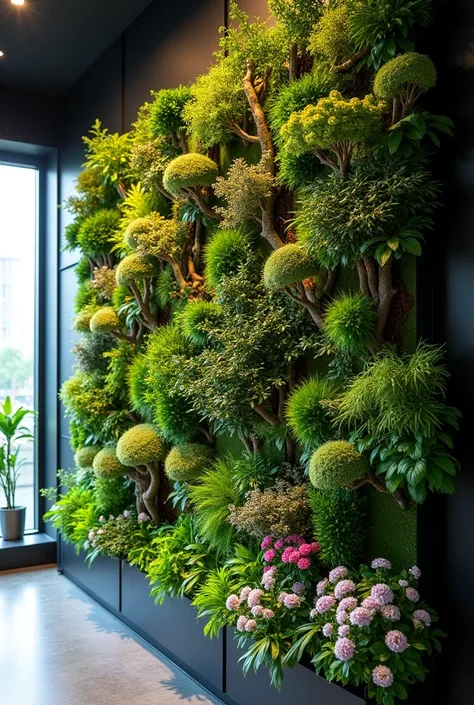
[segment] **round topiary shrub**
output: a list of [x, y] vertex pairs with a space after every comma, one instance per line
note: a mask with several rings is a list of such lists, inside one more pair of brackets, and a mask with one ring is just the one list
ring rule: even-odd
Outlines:
[[428, 90], [435, 85], [437, 78], [436, 69], [429, 56], [411, 52], [396, 57], [382, 66], [377, 73], [374, 82], [374, 94], [382, 100], [389, 101], [396, 97], [407, 99], [412, 103], [419, 94]]
[[221, 317], [221, 310], [219, 306], [216, 302], [210, 302], [202, 300], [196, 300], [188, 303], [181, 315], [181, 322], [183, 333], [190, 341], [198, 346], [204, 346], [209, 343], [209, 335], [207, 331], [203, 329], [203, 324], [209, 323], [213, 324], [218, 322]]
[[129, 285], [142, 280], [148, 277], [152, 277], [156, 272], [156, 266], [146, 258], [138, 254], [132, 254], [125, 257], [118, 265], [116, 271], [116, 281], [119, 286], [129, 286]]
[[165, 461], [165, 473], [172, 481], [187, 482], [191, 482], [197, 478], [209, 468], [214, 455], [213, 449], [208, 446], [196, 443], [187, 443], [173, 447]]
[[100, 450], [100, 446], [94, 446], [85, 446], [78, 448], [76, 452], [74, 457], [75, 463], [78, 468], [85, 469], [92, 468], [94, 459]]
[[111, 241], [112, 237], [119, 227], [120, 215], [117, 211], [109, 209], [103, 209], [97, 211], [92, 215], [86, 218], [82, 221], [77, 234], [77, 242], [80, 249], [86, 256], [95, 257], [110, 251], [112, 247]]
[[376, 312], [373, 302], [367, 297], [358, 293], [354, 295], [344, 295], [335, 300], [328, 306], [325, 317], [325, 331], [327, 336], [335, 346], [341, 350], [355, 355], [366, 352], [371, 342], [376, 318]]
[[238, 274], [240, 270], [247, 265], [251, 256], [251, 250], [248, 236], [241, 230], [237, 229], [223, 229], [217, 231], [205, 248], [204, 252], [205, 270], [205, 275], [208, 285], [213, 289], [217, 288], [224, 278]]
[[286, 411], [286, 415], [289, 427], [300, 444], [307, 449], [312, 449], [326, 442], [333, 432], [331, 424], [331, 415], [327, 402], [335, 397], [336, 391], [335, 387], [325, 379], [317, 377], [312, 377], [295, 389], [289, 398]]
[[360, 453], [356, 449], [350, 442], [342, 441], [330, 441], [319, 447], [313, 454], [310, 461], [309, 478], [312, 485], [317, 489], [325, 490], [346, 487], [355, 481], [361, 478], [369, 472], [370, 467], [368, 459]]
[[172, 160], [164, 171], [163, 178], [163, 183], [166, 189], [173, 194], [178, 195], [181, 189], [196, 187], [209, 186], [213, 184], [218, 175], [218, 168], [216, 163], [207, 156], [196, 153], [190, 153], [181, 155]]
[[84, 333], [90, 331], [90, 321], [95, 311], [88, 309], [84, 309], [78, 313], [74, 321], [73, 327], [76, 331]]
[[107, 478], [111, 478], [126, 474], [128, 472], [128, 468], [123, 465], [118, 459], [115, 447], [105, 447], [97, 453], [93, 461], [93, 465], [92, 466], [97, 476]]
[[90, 331], [97, 334], [107, 334], [120, 328], [120, 321], [114, 309], [110, 307], [104, 307], [95, 312], [91, 317], [89, 323]]
[[162, 460], [166, 454], [166, 446], [157, 431], [155, 426], [151, 424], [139, 424], [130, 429], [123, 434], [119, 440], [117, 446], [117, 459], [124, 465], [130, 467], [134, 467], [151, 463]]
[[184, 108], [186, 104], [191, 97], [191, 91], [189, 87], [183, 86], [169, 89], [163, 89], [155, 93], [153, 102], [150, 107], [150, 124], [153, 137], [160, 137], [178, 133], [186, 127], [183, 117]]
[[265, 285], [272, 291], [276, 291], [285, 287], [314, 276], [318, 273], [318, 268], [304, 249], [296, 244], [288, 244], [274, 251], [266, 261], [263, 274]]

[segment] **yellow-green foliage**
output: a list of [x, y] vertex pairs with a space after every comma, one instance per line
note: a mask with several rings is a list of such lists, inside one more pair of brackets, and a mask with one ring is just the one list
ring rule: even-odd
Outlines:
[[162, 460], [166, 455], [166, 447], [164, 443], [157, 432], [156, 427], [151, 424], [140, 424], [130, 429], [123, 434], [119, 440], [117, 446], [117, 457], [122, 464], [131, 467], [147, 464]]
[[266, 261], [263, 274], [265, 285], [272, 291], [276, 291], [283, 288], [317, 275], [318, 268], [304, 249], [296, 244], [288, 244], [274, 251]]
[[132, 254], [125, 257], [119, 264], [116, 270], [116, 281], [119, 286], [127, 286], [152, 276], [156, 273], [156, 266], [146, 258], [139, 254]]
[[136, 219], [130, 223], [125, 234], [125, 239], [128, 245], [142, 255], [148, 255], [169, 261], [175, 259], [179, 254], [187, 235], [185, 226], [176, 219], [165, 218], [155, 211], [145, 217]]
[[111, 478], [126, 474], [128, 472], [128, 468], [123, 465], [118, 459], [115, 447], [105, 447], [97, 453], [94, 458], [92, 467], [97, 476], [107, 478]]
[[206, 149], [230, 139], [232, 125], [239, 125], [243, 122], [247, 107], [247, 103], [243, 89], [242, 78], [233, 61], [227, 58], [220, 61], [205, 74], [199, 77], [191, 87], [192, 99], [185, 105], [184, 116], [190, 135]]
[[216, 195], [226, 201], [228, 205], [215, 208], [216, 212], [223, 216], [222, 226], [231, 228], [246, 224], [253, 219], [261, 217], [261, 206], [267, 197], [271, 196], [274, 179], [272, 175], [261, 161], [258, 165], [248, 165], [244, 159], [239, 158], [234, 161], [229, 169], [226, 177], [217, 177], [214, 189]]
[[114, 309], [110, 307], [104, 307], [95, 312], [90, 319], [90, 328], [91, 332], [99, 334], [106, 334], [118, 330], [120, 327], [120, 321]]
[[74, 321], [74, 329], [79, 332], [89, 332], [90, 328], [90, 321], [94, 313], [94, 310], [88, 309], [84, 309], [78, 313]]
[[95, 457], [100, 450], [100, 446], [94, 446], [85, 446], [77, 449], [74, 459], [77, 467], [83, 469], [91, 468], [93, 465], [93, 461]]
[[168, 477], [173, 481], [186, 482], [192, 482], [199, 478], [201, 474], [210, 468], [214, 453], [213, 449], [208, 446], [196, 443], [188, 443], [176, 446], [170, 451], [165, 460], [165, 471]]
[[196, 153], [189, 153], [177, 157], [168, 164], [163, 175], [163, 182], [164, 186], [170, 193], [178, 195], [182, 189], [196, 187], [209, 186], [213, 184], [218, 174], [218, 168], [215, 162], [207, 156]]
[[381, 67], [377, 73], [374, 82], [374, 94], [385, 102], [397, 97], [408, 100], [412, 100], [435, 85], [437, 78], [436, 68], [428, 56], [410, 52], [396, 57]]
[[277, 18], [279, 22], [283, 24], [291, 40], [298, 44], [300, 49], [306, 49], [308, 38], [312, 28], [322, 12], [323, 4], [320, 0], [268, 0], [269, 9], [273, 16]]
[[360, 453], [356, 449], [350, 442], [342, 441], [329, 441], [317, 449], [313, 454], [310, 461], [309, 478], [311, 483], [316, 489], [325, 490], [346, 487], [368, 473], [370, 467], [368, 459]]
[[282, 128], [282, 136], [285, 141], [285, 148], [297, 154], [301, 154], [307, 151], [315, 152], [322, 149], [327, 149], [340, 142], [359, 143], [374, 137], [382, 128], [382, 115], [386, 107], [384, 103], [376, 99], [371, 93], [362, 99], [354, 97], [346, 100], [338, 91], [331, 91], [329, 97], [319, 100], [317, 104], [308, 106], [302, 111], [293, 113], [289, 120]]
[[328, 64], [331, 66], [335, 66], [354, 55], [356, 51], [356, 42], [351, 38], [350, 27], [350, 12], [349, 7], [345, 4], [340, 4], [326, 9], [321, 18], [314, 28], [310, 38], [309, 45], [310, 51], [318, 63]]
[[147, 421], [152, 420], [153, 412], [148, 402], [148, 393], [146, 381], [148, 366], [146, 357], [142, 354], [136, 354], [131, 365], [129, 366], [127, 374], [127, 379], [129, 402], [132, 409], [138, 413], [143, 420]]
[[117, 210], [101, 209], [84, 219], [81, 224], [77, 234], [77, 243], [83, 254], [92, 257], [98, 256], [111, 251], [113, 237], [118, 228], [120, 219], [120, 215]]

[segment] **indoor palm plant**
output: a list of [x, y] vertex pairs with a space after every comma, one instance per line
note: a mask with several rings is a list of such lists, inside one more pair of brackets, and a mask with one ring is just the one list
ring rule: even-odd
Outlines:
[[26, 507], [15, 505], [16, 488], [20, 469], [25, 461], [19, 458], [20, 450], [19, 442], [23, 440], [31, 440], [33, 436], [28, 428], [21, 423], [28, 414], [35, 413], [30, 410], [20, 407], [14, 412], [10, 397], [0, 404], [0, 484], [6, 499], [6, 506], [0, 509], [0, 523], [1, 533], [4, 540], [15, 540], [23, 537], [25, 523]]

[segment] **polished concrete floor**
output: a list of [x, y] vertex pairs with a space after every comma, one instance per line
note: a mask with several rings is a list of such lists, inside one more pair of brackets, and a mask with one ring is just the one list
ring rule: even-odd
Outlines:
[[163, 657], [159, 657], [117, 620], [52, 568], [5, 574], [0, 573], [0, 704], [6, 705], [219, 705], [218, 701]]

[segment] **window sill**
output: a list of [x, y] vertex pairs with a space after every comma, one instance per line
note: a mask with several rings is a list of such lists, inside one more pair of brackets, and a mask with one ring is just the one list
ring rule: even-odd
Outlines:
[[26, 534], [23, 539], [14, 541], [5, 541], [0, 538], [0, 571], [9, 570], [13, 570], [19, 568], [55, 563], [56, 561], [56, 540], [43, 533], [35, 533], [33, 534]]

